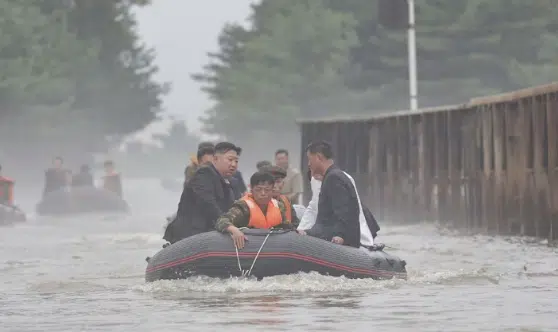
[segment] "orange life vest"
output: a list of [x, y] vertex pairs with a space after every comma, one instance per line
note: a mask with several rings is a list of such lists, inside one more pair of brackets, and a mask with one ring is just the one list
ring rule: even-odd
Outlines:
[[292, 222], [292, 210], [290, 202], [288, 198], [284, 195], [280, 195], [279, 198], [283, 203], [285, 207], [285, 211], [286, 217], [288, 221]]
[[13, 193], [14, 181], [8, 178], [1, 176], [0, 177], [0, 203], [2, 202], [6, 202], [10, 204], [13, 204]]
[[282, 223], [282, 217], [281, 212], [279, 208], [278, 202], [273, 198], [268, 204], [266, 215], [264, 216], [263, 212], [256, 202], [254, 200], [252, 195], [249, 194], [242, 197], [242, 200], [246, 202], [250, 211], [250, 219], [248, 225], [248, 227], [260, 229], [269, 229], [274, 227]]

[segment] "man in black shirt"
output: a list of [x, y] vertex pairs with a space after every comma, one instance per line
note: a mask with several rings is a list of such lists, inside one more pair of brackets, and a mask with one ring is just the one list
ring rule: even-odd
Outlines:
[[230, 209], [235, 199], [235, 195], [228, 179], [237, 171], [240, 148], [228, 142], [221, 142], [214, 146], [215, 153], [212, 164], [199, 168], [185, 186], [180, 199], [176, 218], [168, 225], [163, 238], [172, 244], [180, 240], [198, 234], [214, 230], [216, 221], [222, 214]]
[[306, 150], [308, 161], [308, 165], [312, 173], [323, 176], [319, 201], [318, 204], [318, 212], [315, 225], [310, 229], [306, 231], [299, 231], [299, 233], [321, 238], [338, 244], [345, 245], [357, 248], [360, 247], [360, 225], [359, 218], [360, 210], [359, 201], [356, 190], [351, 181], [343, 171], [334, 164], [332, 148], [330, 144], [326, 142], [320, 141], [309, 144]]

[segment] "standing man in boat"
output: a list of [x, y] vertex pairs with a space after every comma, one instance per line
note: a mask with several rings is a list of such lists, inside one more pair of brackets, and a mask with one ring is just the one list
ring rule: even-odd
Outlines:
[[234, 193], [231, 184], [227, 179], [231, 177], [237, 169], [240, 149], [231, 142], [222, 142], [215, 145], [215, 154], [211, 165], [199, 168], [185, 186], [180, 199], [176, 218], [167, 226], [163, 238], [172, 244], [182, 239], [201, 233], [207, 232], [215, 229], [215, 223], [222, 214], [230, 209], [234, 201]]
[[204, 165], [207, 165], [211, 163], [213, 159], [213, 153], [209, 153], [210, 150], [214, 152], [215, 145], [210, 142], [199, 142], [196, 156], [192, 156], [189, 165], [185, 168], [184, 175], [185, 175], [184, 186], [192, 178], [197, 169]]
[[290, 167], [289, 162], [289, 152], [285, 149], [278, 149], [275, 154], [275, 161], [276, 165], [284, 169], [288, 173], [285, 179], [283, 188], [281, 193], [287, 196], [290, 202], [294, 204], [298, 204], [300, 195], [302, 192], [302, 176], [300, 172], [296, 169]]
[[120, 173], [116, 172], [114, 163], [111, 159], [104, 162], [105, 175], [103, 177], [103, 188], [108, 191], [110, 191], [116, 194], [120, 197], [123, 197], [121, 177]]
[[268, 166], [267, 168], [263, 168], [263, 171], [269, 172], [274, 178], [273, 198], [283, 203], [285, 207], [286, 218], [292, 223], [295, 227], [299, 225], [299, 220], [297, 216], [296, 212], [292, 204], [287, 196], [282, 194], [281, 193], [287, 173], [284, 169], [278, 166]]
[[[320, 190], [323, 178], [323, 176], [318, 174], [314, 174], [309, 170], [307, 174], [308, 179], [311, 185], [312, 195], [311, 199], [304, 211], [300, 219], [300, 222], [297, 229], [304, 231], [312, 228], [315, 224], [318, 212], [318, 206]], [[376, 219], [371, 212], [362, 202], [358, 193], [354, 179], [346, 172], [343, 173], [348, 177], [356, 191], [360, 203], [361, 211], [359, 217], [359, 221], [364, 220], [372, 234], [373, 239], [375, 239], [380, 229]]]
[[277, 228], [294, 229], [295, 227], [287, 217], [286, 208], [284, 203], [273, 198], [273, 194], [275, 183], [275, 178], [270, 172], [266, 171], [263, 172], [257, 171], [250, 179], [251, 192], [235, 202], [227, 212], [218, 218], [215, 227], [219, 232], [228, 233], [232, 236], [235, 246], [239, 249], [243, 248], [246, 240], [245, 236], [240, 229], [244, 227], [263, 229]]
[[373, 237], [365, 219], [360, 217], [362, 213], [360, 201], [355, 187], [348, 175], [333, 163], [333, 149], [329, 143], [323, 141], [311, 142], [306, 149], [309, 167], [312, 173], [323, 177], [319, 196], [317, 217], [314, 226], [306, 231], [300, 229], [299, 234], [306, 234], [339, 244], [357, 248], [373, 246]]
[[45, 186], [43, 192], [43, 197], [47, 195], [48, 193], [60, 190], [66, 187], [67, 183], [67, 174], [66, 170], [64, 170], [63, 166], [64, 162], [62, 157], [55, 157], [53, 160], [53, 166], [45, 171]]

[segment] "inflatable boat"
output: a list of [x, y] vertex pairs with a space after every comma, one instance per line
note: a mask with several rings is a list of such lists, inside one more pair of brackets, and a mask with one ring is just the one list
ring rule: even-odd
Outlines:
[[145, 278], [147, 282], [165, 279], [182, 279], [198, 275], [220, 278], [227, 278], [235, 276], [252, 276], [260, 279], [271, 276], [294, 274], [301, 272], [317, 272], [324, 275], [341, 276], [354, 279], [363, 278], [383, 279], [406, 278], [406, 262], [383, 251], [383, 246], [377, 246], [375, 250], [359, 249], [339, 245], [313, 237], [300, 235], [293, 231], [277, 230], [243, 229], [248, 240], [243, 250], [236, 250], [230, 236], [216, 231], [199, 234], [182, 240], [164, 248], [154, 256], [148, 259]]
[[50, 193], [45, 196], [42, 201], [37, 204], [36, 211], [38, 215], [47, 216], [55, 216], [70, 215], [92, 213], [126, 213], [129, 209], [128, 204], [120, 197], [114, 193], [100, 188], [90, 187], [76, 187], [69, 190], [62, 190]]
[[25, 213], [16, 206], [12, 205], [8, 205], [0, 203], [0, 225], [7, 225], [12, 224], [18, 222], [22, 222], [26, 221], [26, 217]]

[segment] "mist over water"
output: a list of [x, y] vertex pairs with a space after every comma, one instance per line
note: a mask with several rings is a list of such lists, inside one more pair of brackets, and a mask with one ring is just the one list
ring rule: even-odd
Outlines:
[[[352, 280], [309, 274], [274, 277], [260, 282], [243, 279], [217, 280], [202, 277], [178, 281], [144, 282], [145, 257], [151, 256], [161, 248], [164, 217], [175, 211], [179, 194], [162, 191], [158, 179], [124, 180], [124, 194], [132, 209], [132, 214], [125, 217], [34, 218], [26, 223], [0, 229], [0, 326], [2, 331], [119, 331], [192, 330], [209, 331], [223, 329], [231, 331], [341, 331], [554, 331], [558, 326], [558, 269], [557, 250], [546, 246], [545, 241], [519, 238], [497, 238], [485, 236], [460, 237], [427, 222], [405, 227], [384, 221], [378, 240], [389, 245], [389, 250], [408, 261], [409, 280]], [[37, 198], [36, 193], [20, 191], [23, 209], [31, 211]]]
[[[115, 168], [123, 174], [124, 197], [132, 208], [129, 215], [91, 215], [59, 218], [35, 216], [34, 209], [41, 196], [45, 171], [54, 156], [64, 156], [66, 167], [75, 171], [83, 164], [91, 164], [97, 180], [101, 177], [102, 160], [114, 158], [120, 137], [99, 149], [97, 158], [91, 156], [77, 139], [98, 133], [95, 127], [79, 126], [65, 117], [56, 124], [58, 132], [69, 132], [59, 144], [55, 139], [36, 147], [42, 136], [27, 139], [24, 128], [48, 130], [53, 121], [46, 112], [39, 115], [23, 110], [26, 116], [15, 122], [6, 117], [0, 127], [4, 132], [0, 153], [3, 174], [16, 180], [15, 195], [17, 203], [29, 216], [29, 221], [0, 228], [0, 332], [123, 331], [145, 332], [158, 331], [361, 331], [365, 332], [434, 331], [452, 332], [473, 331], [558, 331], [558, 249], [547, 246], [546, 240], [513, 237], [465, 236], [439, 227], [432, 221], [404, 225], [384, 220], [377, 240], [388, 245], [388, 251], [408, 261], [409, 280], [353, 280], [310, 274], [270, 277], [260, 282], [242, 278], [223, 280], [200, 277], [184, 280], [144, 283], [145, 259], [161, 249], [166, 216], [176, 211], [180, 193], [163, 190], [160, 180], [164, 178], [182, 179], [184, 169], [195, 150], [183, 147], [152, 158], [150, 166], [124, 155]], [[215, 51], [217, 34], [225, 21], [243, 21], [249, 13], [248, 6], [251, 0], [207, 0], [194, 5], [182, 1], [158, 0], [151, 6], [137, 11], [142, 40], [157, 50], [156, 64], [162, 68], [157, 80], [173, 82], [173, 91], [165, 99], [163, 118], [173, 114], [188, 121], [188, 127], [199, 133], [198, 118], [211, 104], [189, 76], [207, 63], [206, 51]], [[247, 181], [260, 160], [273, 161], [274, 151], [281, 148], [289, 150], [292, 167], [300, 168], [301, 139], [293, 118], [290, 124], [266, 123], [275, 130], [273, 135], [258, 128], [240, 128], [230, 140], [243, 148], [239, 168]], [[353, 114], [356, 108], [365, 113], [377, 106], [366, 99], [347, 107], [345, 101], [334, 95], [322, 100], [308, 100], [309, 107], [301, 107], [301, 112], [308, 117], [337, 114]], [[427, 97], [419, 97], [424, 105], [440, 104], [435, 94], [452, 99], [461, 85], [442, 82], [443, 88], [433, 84]], [[385, 100], [396, 107], [407, 104], [406, 93], [394, 93]], [[407, 81], [397, 78], [392, 91], [407, 91]], [[163, 125], [155, 121], [140, 136], [144, 138]], [[20, 134], [16, 144], [5, 130]], [[227, 138], [210, 138], [215, 141]]]

